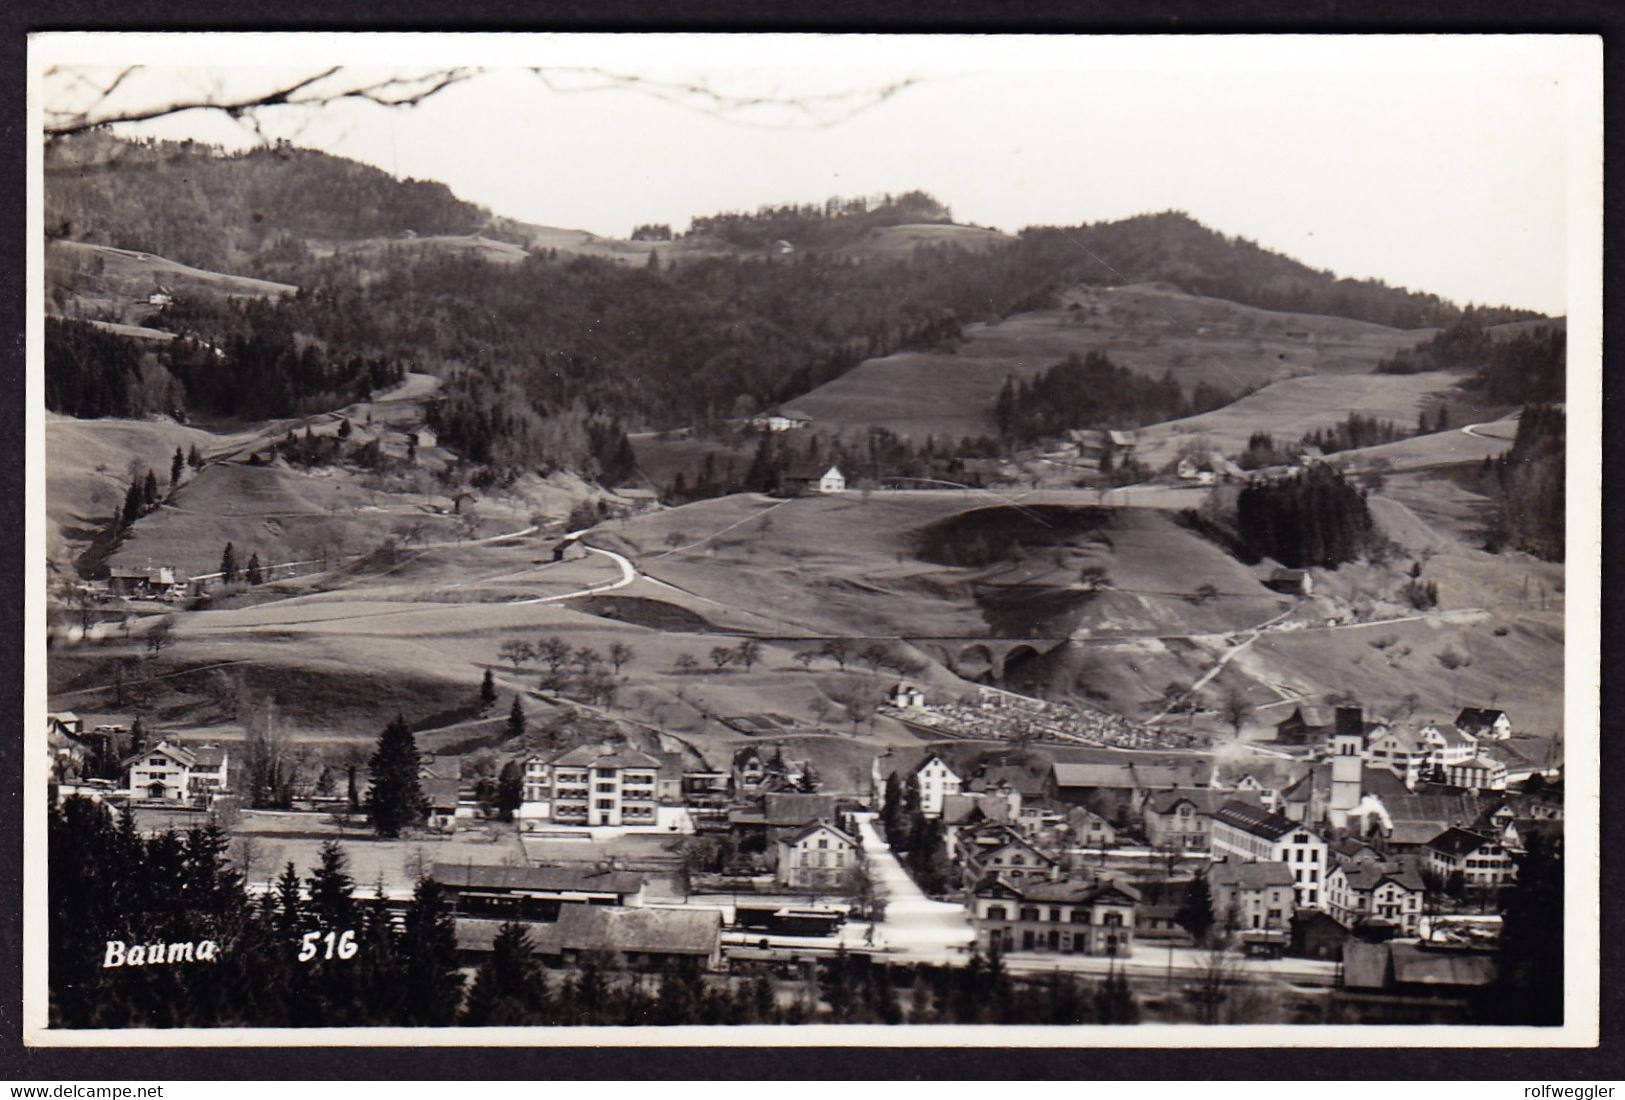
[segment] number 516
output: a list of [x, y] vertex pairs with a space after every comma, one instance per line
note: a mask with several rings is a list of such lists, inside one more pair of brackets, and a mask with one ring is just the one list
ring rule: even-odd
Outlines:
[[[310, 962], [322, 953], [322, 958], [346, 960], [353, 958], [358, 952], [354, 930], [345, 930], [341, 933], [329, 932], [308, 932], [303, 935], [297, 960], [302, 963]], [[325, 951], [320, 947], [325, 942]]]

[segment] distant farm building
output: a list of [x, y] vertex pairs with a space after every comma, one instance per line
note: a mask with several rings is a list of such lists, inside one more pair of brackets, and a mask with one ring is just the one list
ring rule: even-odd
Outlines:
[[1278, 568], [1273, 570], [1264, 582], [1266, 587], [1281, 594], [1303, 597], [1307, 597], [1313, 594], [1313, 578], [1308, 570]]
[[783, 432], [807, 428], [811, 422], [810, 418], [782, 412], [757, 415], [749, 419], [748, 424], [753, 429], [771, 432]]
[[837, 466], [833, 465], [823, 468], [816, 465], [802, 464], [788, 468], [780, 477], [780, 495], [789, 497], [825, 494], [837, 494], [845, 491], [846, 479]]
[[901, 709], [922, 709], [925, 705], [925, 695], [918, 687], [911, 683], [905, 682], [898, 682], [891, 690], [888, 696], [888, 702], [891, 706]]
[[167, 599], [180, 595], [186, 590], [187, 580], [174, 566], [141, 569], [117, 568], [111, 570], [107, 584], [108, 592], [114, 595], [143, 598]]

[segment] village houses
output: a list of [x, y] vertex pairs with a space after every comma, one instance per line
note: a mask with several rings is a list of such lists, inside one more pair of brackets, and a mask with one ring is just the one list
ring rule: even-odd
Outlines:
[[777, 845], [777, 880], [780, 885], [798, 889], [838, 889], [845, 886], [862, 857], [858, 839], [824, 820], [809, 823], [795, 832], [780, 838]]
[[1355, 927], [1366, 921], [1379, 920], [1387, 922], [1399, 936], [1414, 936], [1418, 934], [1425, 888], [1417, 872], [1399, 864], [1365, 862], [1349, 866], [1339, 864], [1327, 877], [1326, 908], [1330, 915], [1346, 926]]
[[1116, 881], [1021, 879], [998, 876], [987, 880], [976, 889], [970, 906], [979, 947], [983, 950], [1024, 951], [1081, 954], [1125, 958], [1131, 956], [1140, 894], [1134, 887]]
[[1319, 907], [1324, 886], [1324, 874], [1327, 864], [1326, 843], [1312, 830], [1281, 815], [1268, 814], [1259, 807], [1232, 799], [1214, 814], [1211, 837], [1211, 850], [1215, 857], [1243, 861], [1276, 862], [1288, 865], [1292, 871], [1296, 894], [1295, 903], [1301, 907]]
[[175, 802], [186, 802], [212, 794], [228, 787], [228, 755], [225, 749], [212, 745], [189, 747], [176, 740], [162, 739], [132, 755], [123, 762], [130, 796], [134, 799]]

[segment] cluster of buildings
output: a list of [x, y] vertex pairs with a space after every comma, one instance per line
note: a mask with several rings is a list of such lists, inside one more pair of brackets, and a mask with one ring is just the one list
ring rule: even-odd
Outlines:
[[[945, 846], [984, 944], [1016, 950], [1130, 954], [1137, 940], [1190, 940], [1171, 918], [1176, 905], [1145, 903], [1148, 892], [1165, 899], [1170, 885], [1205, 876], [1214, 920], [1252, 953], [1339, 957], [1344, 941], [1417, 937], [1425, 915], [1459, 904], [1486, 902], [1517, 877], [1517, 858], [1537, 835], [1560, 839], [1563, 814], [1560, 781], [1510, 791], [1504, 772], [1462, 766], [1515, 736], [1503, 711], [1469, 707], [1449, 727], [1426, 722], [1423, 763], [1392, 756], [1392, 727], [1367, 721], [1360, 707], [1331, 710], [1317, 751], [1302, 758], [1220, 768], [1194, 755], [1120, 763], [1069, 763], [1050, 760], [1042, 749], [1014, 756], [1016, 764], [958, 754], [894, 751], [876, 758], [870, 798], [879, 806], [888, 784], [905, 786], [921, 814], [941, 820]], [[1288, 724], [1319, 715], [1299, 713]]]

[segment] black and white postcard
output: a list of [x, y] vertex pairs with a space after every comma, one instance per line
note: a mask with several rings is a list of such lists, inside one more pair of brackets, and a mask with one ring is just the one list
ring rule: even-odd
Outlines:
[[1583, 37], [56, 34], [31, 41], [26, 742], [26, 1040], [37, 1045], [185, 1044], [1588, 1045], [1596, 1042], [1601, 281], [1601, 44]]

